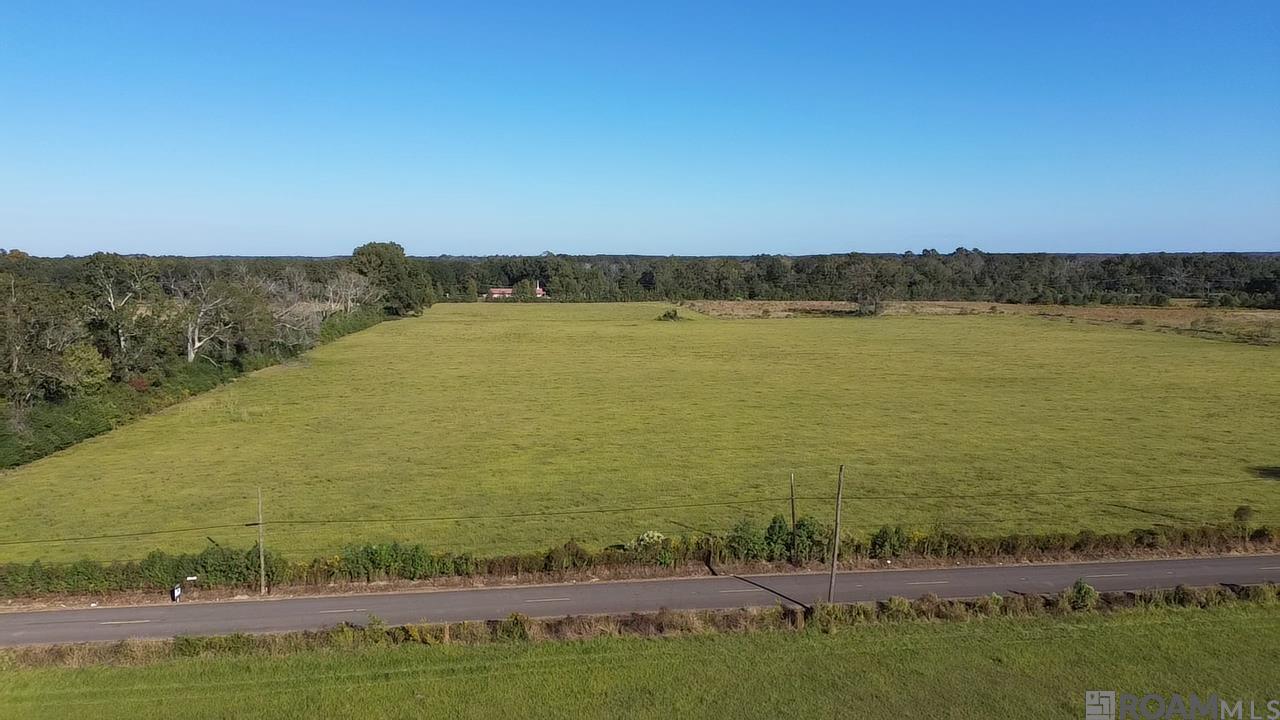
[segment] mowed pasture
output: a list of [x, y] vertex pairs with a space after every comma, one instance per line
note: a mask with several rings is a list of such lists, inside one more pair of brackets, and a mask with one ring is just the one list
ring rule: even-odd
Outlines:
[[1230, 702], [1256, 700], [1259, 714], [1274, 695], [1275, 669], [1280, 663], [1280, 611], [1262, 606], [1187, 610], [1160, 610], [1063, 618], [1004, 618], [962, 623], [893, 623], [842, 628], [837, 634], [730, 634], [659, 639], [611, 638], [574, 642], [518, 643], [471, 647], [413, 645], [299, 652], [280, 656], [262, 654], [180, 658], [144, 666], [14, 669], [0, 671], [0, 716], [16, 719], [62, 717], [127, 718], [183, 718], [272, 717], [491, 718], [497, 716], [564, 718], [696, 717], [707, 718], [846, 717], [890, 719], [927, 716], [966, 718], [1082, 718], [1085, 691], [1103, 689], [1135, 694], [1215, 694]]
[[[657, 322], [663, 305], [463, 304], [434, 306], [422, 317], [383, 324], [310, 352], [297, 362], [265, 370], [0, 477], [0, 560], [137, 559], [153, 549], [197, 550], [211, 542], [246, 548], [256, 540], [256, 488], [262, 487], [269, 546], [299, 560], [329, 553], [352, 541], [412, 540], [434, 549], [485, 554], [546, 548], [572, 538], [593, 546], [626, 541], [649, 529], [671, 534], [723, 531], [740, 518], [787, 513], [788, 476], [795, 473], [802, 512], [829, 518], [838, 464], [846, 464], [845, 528], [864, 534], [885, 523], [921, 528], [941, 525], [976, 534], [1223, 522], [1242, 503], [1256, 507], [1259, 521], [1280, 521], [1280, 352], [1273, 348], [1010, 315], [728, 320], [681, 311], [687, 322]], [[85, 539], [31, 544], [10, 543], [58, 538]]]

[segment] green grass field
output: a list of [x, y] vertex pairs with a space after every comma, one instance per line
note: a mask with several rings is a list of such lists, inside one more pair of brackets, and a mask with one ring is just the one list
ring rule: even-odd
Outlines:
[[997, 619], [966, 623], [870, 625], [842, 629], [835, 635], [755, 634], [662, 639], [607, 639], [579, 642], [461, 647], [408, 646], [303, 652], [284, 656], [228, 656], [178, 659], [142, 667], [18, 670], [0, 672], [0, 717], [15, 718], [385, 717], [744, 718], [813, 717], [1081, 718], [1085, 690], [1113, 690], [1126, 693], [1197, 694], [1258, 701], [1261, 709], [1276, 696], [1275, 669], [1280, 666], [1280, 612], [1266, 606], [1205, 610], [1169, 610], [1071, 618]]
[[[1263, 521], [1280, 521], [1280, 481], [1260, 478], [1256, 469], [1280, 465], [1280, 350], [1026, 317], [982, 316], [722, 320], [699, 316], [684, 322], [657, 322], [663, 305], [469, 305], [434, 306], [424, 317], [384, 324], [317, 349], [295, 364], [271, 368], [33, 464], [0, 475], [0, 541], [85, 536], [252, 522], [256, 513], [255, 487], [263, 487], [267, 521], [453, 517], [778, 498], [737, 507], [692, 507], [526, 518], [269, 526], [269, 545], [298, 559], [328, 552], [349, 541], [396, 539], [422, 542], [435, 549], [486, 553], [542, 548], [573, 537], [594, 545], [625, 541], [650, 528], [670, 534], [725, 529], [744, 514], [763, 518], [786, 510], [787, 478], [794, 471], [802, 496], [830, 496], [838, 463], [847, 463], [845, 526], [864, 533], [885, 522], [924, 528], [939, 523], [974, 532], [1088, 528], [1114, 530], [1154, 524], [1226, 520], [1237, 505], [1252, 504]], [[237, 528], [35, 545], [0, 545], [0, 560], [134, 559], [154, 548], [199, 549], [210, 541], [247, 547], [256, 539], [254, 528]], [[997, 498], [865, 499], [869, 496], [983, 494], [1008, 493]], [[1238, 484], [1137, 492], [1136, 487], [1231, 481]], [[802, 501], [801, 512], [830, 514], [828, 501]], [[1019, 497], [1019, 492], [1102, 491], [1095, 494]]]

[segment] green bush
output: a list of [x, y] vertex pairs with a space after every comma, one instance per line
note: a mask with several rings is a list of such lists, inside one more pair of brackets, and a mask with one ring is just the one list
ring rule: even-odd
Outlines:
[[497, 622], [494, 627], [493, 639], [504, 642], [528, 642], [531, 638], [529, 618], [519, 613], [514, 613], [505, 619]]
[[386, 319], [385, 314], [379, 309], [363, 309], [348, 313], [341, 313], [329, 316], [321, 324], [318, 336], [319, 342], [324, 343], [330, 342], [339, 338], [368, 328], [378, 324]]
[[892, 527], [882, 526], [871, 538], [869, 549], [869, 556], [874, 559], [886, 559], [900, 557], [907, 545], [907, 534], [901, 526]]
[[1218, 607], [1226, 604], [1232, 601], [1236, 598], [1235, 594], [1223, 587], [1219, 586], [1210, 586], [1204, 588], [1201, 595], [1200, 606], [1206, 608]]
[[591, 558], [589, 553], [574, 541], [570, 540], [562, 546], [554, 548], [546, 553], [543, 565], [543, 569], [547, 571], [560, 571], [588, 567], [591, 563]]
[[1079, 611], [1093, 610], [1097, 605], [1099, 600], [1099, 596], [1098, 592], [1081, 578], [1076, 580], [1068, 592], [1068, 601], [1072, 610]]
[[744, 518], [734, 525], [726, 539], [726, 548], [731, 558], [747, 561], [761, 560], [766, 558], [766, 549], [765, 536], [751, 520]]
[[894, 621], [903, 621], [913, 619], [916, 617], [915, 609], [910, 601], [902, 597], [894, 596], [879, 606], [880, 616], [887, 620]]
[[1045, 613], [1045, 601], [1041, 596], [1028, 594], [1015, 594], [1006, 598], [1002, 606], [1005, 615], [1017, 617], [1037, 616]]
[[990, 595], [981, 597], [975, 601], [972, 608], [976, 614], [983, 616], [992, 617], [997, 616], [1001, 614], [1004, 606], [1004, 597], [995, 592]]
[[1133, 597], [1135, 606], [1141, 608], [1147, 608], [1160, 607], [1169, 604], [1165, 596], [1167, 594], [1162, 590], [1145, 590], [1134, 593]]
[[828, 538], [832, 535], [821, 523], [811, 516], [805, 516], [798, 519], [792, 536], [791, 559], [797, 564], [824, 559], [828, 552], [827, 548]]
[[927, 593], [912, 602], [914, 615], [922, 619], [941, 619], [946, 617], [949, 613], [947, 601], [943, 600], [933, 593]]
[[1185, 607], [1199, 607], [1202, 603], [1202, 593], [1199, 589], [1180, 584], [1174, 588], [1168, 597], [1170, 601], [1174, 604]]
[[1278, 599], [1277, 586], [1273, 584], [1246, 586], [1241, 590], [1241, 599], [1250, 602], [1265, 605], [1275, 605]]
[[360, 629], [360, 633], [365, 643], [378, 645], [386, 643], [392, 640], [392, 635], [391, 631], [380, 617], [372, 613], [367, 616], [367, 622], [365, 626]]
[[790, 528], [785, 518], [780, 514], [774, 516], [765, 531], [764, 540], [765, 559], [772, 561], [782, 561], [790, 559], [792, 541]]
[[430, 625], [424, 623], [422, 624], [411, 624], [403, 626], [405, 641], [417, 644], [432, 645], [440, 643], [440, 638], [435, 628]]
[[857, 604], [831, 604], [820, 602], [811, 605], [807, 626], [825, 634], [831, 634], [839, 627], [849, 625], [859, 621], [866, 622], [874, 620], [875, 616], [875, 610], [872, 606]]

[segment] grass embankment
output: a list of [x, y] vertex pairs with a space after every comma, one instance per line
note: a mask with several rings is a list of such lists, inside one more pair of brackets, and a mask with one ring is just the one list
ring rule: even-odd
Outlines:
[[[256, 486], [264, 489], [269, 546], [291, 557], [313, 558], [353, 541], [410, 540], [435, 549], [489, 554], [544, 549], [573, 537], [591, 546], [624, 541], [650, 529], [670, 534], [724, 531], [744, 515], [787, 514], [787, 475], [795, 471], [801, 496], [830, 496], [838, 463], [848, 464], [844, 528], [864, 536], [885, 523], [925, 529], [940, 524], [978, 535], [1022, 531], [1124, 530], [1159, 522], [1178, 525], [1224, 521], [1238, 504], [1258, 507], [1257, 523], [1280, 521], [1280, 483], [1260, 477], [1280, 466], [1274, 435], [1280, 424], [1280, 358], [1275, 349], [1009, 316], [808, 318], [766, 323], [696, 317], [685, 323], [656, 322], [667, 305], [437, 305], [420, 318], [385, 324], [314, 350], [298, 362], [266, 370], [0, 477], [0, 541], [226, 525], [176, 534], [96, 539], [61, 544], [0, 546], [0, 560], [136, 559], [152, 549], [197, 550], [215, 541], [242, 548], [256, 541]], [[637, 506], [648, 510], [539, 517], [272, 526], [282, 520], [453, 518]], [[799, 513], [830, 514], [827, 500], [801, 500]], [[1243, 483], [1135, 492], [1134, 487], [1224, 482]], [[731, 508], [701, 503], [774, 498]]]
[[81, 716], [98, 718], [223, 717], [516, 717], [833, 717], [1082, 718], [1084, 691], [1097, 688], [1136, 693], [1194, 693], [1265, 700], [1275, 696], [1274, 669], [1280, 665], [1280, 613], [1272, 606], [1234, 606], [1209, 609], [1167, 609], [1033, 618], [996, 618], [964, 623], [892, 623], [843, 627], [834, 632], [732, 634], [659, 639], [609, 638], [563, 643], [503, 643], [473, 647], [408, 645], [307, 651], [278, 656], [253, 655], [190, 657], [137, 667], [10, 669], [0, 675], [0, 715], [8, 718]]

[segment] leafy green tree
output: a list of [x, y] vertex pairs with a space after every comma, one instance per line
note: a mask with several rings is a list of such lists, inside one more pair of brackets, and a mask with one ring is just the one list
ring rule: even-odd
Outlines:
[[70, 346], [63, 351], [61, 361], [63, 369], [63, 378], [68, 392], [94, 393], [101, 389], [111, 378], [111, 365], [91, 343], [80, 342]]
[[9, 405], [12, 421], [19, 425], [23, 415], [33, 402], [44, 399], [55, 399], [71, 394], [77, 386], [77, 376], [68, 370], [64, 353], [84, 340], [86, 333], [78, 316], [75, 302], [65, 291], [53, 286], [25, 281], [10, 275], [0, 274], [0, 388]]
[[431, 282], [427, 276], [407, 258], [400, 244], [385, 242], [375, 242], [356, 247], [351, 260], [351, 266], [354, 271], [368, 278], [381, 292], [385, 310], [389, 315], [404, 316], [415, 314], [431, 304], [433, 297]]
[[533, 280], [524, 279], [516, 283], [513, 287], [513, 298], [520, 302], [528, 302], [536, 299], [536, 286]]

